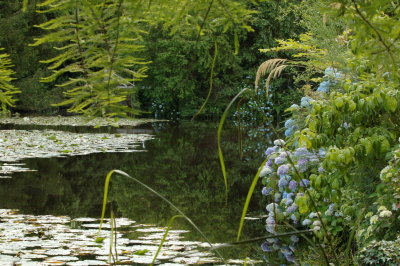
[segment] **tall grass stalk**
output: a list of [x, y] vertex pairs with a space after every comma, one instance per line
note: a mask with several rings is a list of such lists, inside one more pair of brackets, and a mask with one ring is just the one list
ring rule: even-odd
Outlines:
[[[139, 180], [120, 170], [111, 170], [107, 175], [105, 180], [103, 200], [102, 211], [99, 228], [98, 235], [100, 235], [101, 230], [104, 219], [109, 188], [109, 184], [112, 176], [115, 173], [125, 177], [132, 180], [138, 184], [154, 194], [160, 198], [169, 205], [175, 210], [185, 219], [190, 223], [193, 227], [203, 238], [213, 249], [213, 245], [211, 242], [195, 223], [187, 216], [177, 207], [171, 202], [159, 193]], [[218, 250], [216, 250], [215, 253], [221, 260], [222, 262], [226, 263], [225, 260]]]
[[245, 219], [250, 201], [254, 192], [254, 190], [258, 182], [260, 175], [261, 172], [264, 165], [267, 161], [269, 159], [265, 159], [259, 168], [256, 174], [248, 191], [246, 199], [242, 212], [241, 218], [239, 224], [239, 228], [237, 234], [237, 239], [235, 240], [239, 241], [242, 232]]
[[158, 256], [159, 252], [160, 252], [165, 241], [171, 228], [173, 223], [176, 218], [185, 218], [184, 216], [180, 215], [174, 215], [169, 221], [167, 225], [167, 228], [165, 232], [158, 248], [151, 263], [151, 266], [153, 266]]
[[229, 111], [232, 105], [242, 94], [248, 90], [248, 88], [245, 88], [239, 92], [231, 101], [226, 108], [220, 120], [217, 133], [218, 151], [219, 158], [225, 186], [226, 202], [228, 198], [228, 190], [227, 175], [221, 145], [221, 134], [223, 126]]

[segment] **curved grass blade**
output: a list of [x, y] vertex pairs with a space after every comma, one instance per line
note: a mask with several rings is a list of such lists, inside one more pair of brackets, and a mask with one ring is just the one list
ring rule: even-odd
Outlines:
[[258, 182], [260, 175], [262, 169], [265, 164], [268, 160], [268, 158], [263, 161], [256, 174], [249, 189], [246, 199], [243, 209], [242, 214], [240, 221], [239, 227], [237, 235], [237, 242], [238, 240], [239, 242], [242, 231], [246, 214], [247, 214], [248, 207], [255, 188]]
[[226, 198], [227, 200], [228, 190], [227, 177], [225, 165], [221, 146], [221, 132], [229, 110], [232, 105], [236, 100], [239, 96], [248, 90], [248, 88], [245, 88], [239, 92], [231, 101], [226, 108], [223, 114], [219, 123], [217, 135], [218, 147], [218, 153], [224, 180], [225, 188]]
[[209, 85], [209, 89], [208, 94], [205, 100], [200, 108], [195, 115], [194, 114], [191, 120], [195, 120], [193, 119], [198, 116], [202, 111], [210, 98], [213, 87], [213, 79], [214, 71], [216, 60], [218, 53], [218, 46], [216, 40], [214, 43], [214, 55], [211, 68], [210, 78]]
[[[193, 227], [203, 238], [210, 246], [212, 249], [213, 245], [211, 242], [194, 222], [187, 216], [177, 207], [171, 202], [159, 193], [139, 180], [120, 170], [112, 170], [107, 174], [105, 182], [104, 193], [103, 204], [102, 209], [102, 213], [100, 221], [100, 225], [98, 234], [99, 234], [102, 227], [102, 225], [106, 208], [107, 196], [108, 198], [109, 183], [112, 175], [115, 173], [128, 178], [145, 188], [160, 198], [167, 203], [191, 224]], [[221, 254], [217, 251], [215, 251], [216, 255], [225, 263], [225, 260]]]
[[173, 223], [176, 218], [185, 218], [184, 216], [180, 215], [174, 215], [169, 221], [167, 225], [167, 228], [164, 234], [160, 244], [158, 248], [150, 265], [153, 266], [164, 243], [166, 239], [170, 229], [171, 228]]

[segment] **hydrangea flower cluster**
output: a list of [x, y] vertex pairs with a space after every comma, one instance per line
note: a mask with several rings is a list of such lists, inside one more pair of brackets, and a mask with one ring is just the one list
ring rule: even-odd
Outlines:
[[[268, 214], [266, 221], [266, 230], [272, 234], [277, 234], [278, 222], [284, 219], [288, 220], [293, 224], [300, 224], [311, 227], [315, 230], [320, 230], [320, 225], [315, 214], [307, 217], [301, 217], [296, 202], [296, 198], [304, 196], [304, 190], [310, 188], [310, 181], [306, 178], [299, 178], [298, 174], [304, 173], [308, 170], [322, 168], [321, 164], [321, 160], [325, 155], [325, 150], [321, 150], [314, 152], [310, 151], [303, 147], [299, 148], [294, 151], [289, 151], [284, 147], [286, 141], [279, 139], [274, 141], [274, 146], [268, 147], [265, 153], [268, 160], [260, 172], [260, 176], [263, 178], [262, 182], [265, 186], [262, 190], [262, 194], [271, 198], [271, 202], [266, 207]], [[298, 239], [297, 237], [292, 237], [290, 246], [282, 246], [283, 242], [276, 240], [275, 242], [267, 241], [263, 243], [262, 248], [265, 251], [280, 251], [283, 256], [289, 261], [294, 261], [294, 246]], [[333, 205], [331, 209], [333, 212]]]
[[343, 74], [339, 72], [334, 68], [328, 67], [330, 68], [325, 69], [324, 76], [324, 81], [322, 81], [317, 89], [318, 92], [328, 93], [333, 86], [336, 85], [338, 79], [341, 79], [343, 76]]

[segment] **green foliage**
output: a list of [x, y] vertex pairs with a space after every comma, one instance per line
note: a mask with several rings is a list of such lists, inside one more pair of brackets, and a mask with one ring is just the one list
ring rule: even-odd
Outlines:
[[27, 7], [26, 12], [21, 12], [22, 1], [16, 1], [9, 0], [0, 2], [0, 46], [4, 47], [14, 65], [13, 69], [16, 73], [14, 75], [15, 79], [11, 83], [22, 91], [17, 97], [18, 101], [16, 106], [11, 109], [20, 112], [32, 112], [53, 113], [59, 110], [50, 104], [62, 100], [62, 92], [59, 88], [55, 88], [53, 83], [44, 84], [39, 82], [40, 78], [50, 73], [38, 62], [54, 54], [50, 45], [45, 45], [38, 47], [32, 47], [27, 45], [33, 42], [33, 38], [38, 36], [43, 33], [40, 29], [34, 27], [34, 25], [42, 23], [55, 15], [54, 13], [46, 14], [37, 14], [35, 11], [35, 5], [32, 0]]
[[[358, 247], [367, 246], [371, 240], [392, 240], [398, 233], [399, 199], [397, 195], [399, 170], [397, 163], [398, 141], [400, 134], [400, 121], [398, 115], [400, 97], [399, 90], [398, 56], [399, 48], [397, 35], [391, 31], [399, 17], [397, 8], [398, 4], [388, 1], [339, 1], [308, 1], [309, 7], [305, 9], [304, 24], [309, 33], [302, 35], [299, 41], [292, 40], [280, 41], [280, 47], [263, 50], [269, 52], [292, 51], [292, 59], [284, 64], [307, 69], [296, 78], [306, 84], [302, 87], [307, 97], [302, 98], [300, 106], [294, 105], [286, 110], [291, 113], [291, 120], [284, 124], [289, 129], [286, 147], [272, 153], [271, 159], [282, 151], [286, 152], [289, 163], [285, 166], [289, 175], [293, 178], [303, 178], [310, 181], [311, 188], [305, 189], [303, 196], [296, 192], [294, 219], [298, 219], [315, 230], [315, 235], [322, 241], [330, 246], [328, 256], [338, 264], [342, 254], [344, 262], [350, 261], [352, 243], [355, 239]], [[271, 172], [263, 182], [273, 189], [280, 189], [288, 193], [292, 190], [286, 187], [281, 177], [276, 176], [276, 169], [271, 166], [267, 169]], [[299, 162], [298, 157], [300, 152], [308, 155], [307, 161]], [[344, 252], [334, 247], [333, 243], [341, 247], [347, 240], [347, 248]], [[311, 159], [315, 153], [322, 154], [319, 159], [315, 156]], [[368, 254], [368, 264], [373, 262]], [[269, 67], [275, 63], [270, 60]], [[279, 208], [286, 208], [282, 203]], [[281, 67], [275, 65], [273, 69]]]
[[[13, 98], [14, 94], [21, 92], [10, 83], [13, 79], [11, 76], [15, 73], [11, 70], [12, 64], [8, 54], [1, 53], [0, 56], [0, 100], [1, 104], [0, 115], [6, 115], [7, 113], [8, 107], [13, 107], [16, 100]], [[5, 49], [0, 49], [1, 51]]]
[[[209, 104], [205, 106], [203, 117], [220, 117], [225, 107], [234, 96], [243, 88], [252, 86], [251, 79], [255, 65], [261, 63], [265, 55], [260, 55], [258, 51], [259, 47], [271, 47], [276, 43], [275, 38], [295, 37], [302, 29], [295, 23], [299, 18], [298, 8], [293, 2], [281, 1], [262, 1], [256, 4], [246, 1], [237, 1], [246, 4], [252, 16], [248, 23], [254, 31], [247, 27], [234, 27], [225, 31], [224, 27], [217, 27], [220, 20], [225, 20], [226, 14], [219, 14], [223, 16], [213, 20], [211, 13], [207, 20], [213, 23], [205, 24], [205, 32], [211, 33], [196, 38], [184, 31], [178, 31], [173, 36], [160, 25], [148, 28], [149, 35], [144, 36], [146, 50], [144, 54], [154, 63], [149, 65], [148, 78], [139, 83], [140, 97], [144, 109], [152, 111], [157, 117], [191, 117], [197, 111], [208, 95], [210, 71], [212, 67], [214, 52], [214, 42], [218, 44], [218, 56], [215, 63], [213, 79], [213, 90], [210, 96]], [[284, 95], [289, 92], [290, 80], [280, 85], [280, 95]], [[218, 4], [212, 7], [218, 9]], [[282, 106], [281, 112], [286, 108]], [[277, 106], [285, 102], [281, 101]]]
[[[141, 31], [127, 19], [122, 13], [128, 5], [122, 1], [110, 1], [106, 3], [99, 1], [66, 1], [46, 1], [38, 5], [45, 12], [51, 12], [55, 11], [62, 13], [55, 18], [39, 25], [40, 28], [51, 32], [35, 41], [34, 46], [46, 43], [56, 43], [56, 49], [62, 52], [55, 57], [42, 61], [48, 64], [53, 74], [43, 79], [42, 82], [54, 82], [58, 77], [68, 73], [68, 80], [57, 86], [69, 88], [65, 93], [68, 99], [57, 105], [69, 105], [69, 112], [84, 114], [88, 116], [103, 116], [107, 117], [120, 116], [131, 111], [135, 114], [135, 110], [122, 104], [132, 92], [131, 82], [144, 77], [145, 61], [131, 55], [143, 48], [137, 42]], [[124, 31], [128, 26], [130, 31]]]
[[399, 265], [400, 261], [400, 238], [398, 238], [394, 241], [373, 241], [369, 244], [361, 249], [358, 253], [358, 257], [359, 261], [362, 265]]

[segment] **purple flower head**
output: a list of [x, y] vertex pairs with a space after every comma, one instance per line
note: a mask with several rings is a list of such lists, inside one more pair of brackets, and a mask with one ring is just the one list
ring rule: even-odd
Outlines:
[[295, 214], [292, 214], [290, 217], [291, 220], [295, 222], [297, 222], [297, 218]]
[[276, 163], [274, 164], [280, 165], [286, 163], [287, 159], [284, 157], [278, 156], [279, 157], [276, 157], [274, 162]]
[[289, 166], [291, 165], [286, 164], [284, 165], [282, 165], [278, 167], [277, 172], [277, 173], [279, 176], [288, 174], [288, 173], [290, 169]]
[[309, 157], [310, 164], [311, 163], [318, 163], [319, 161], [319, 159], [317, 155], [313, 154], [312, 153]]
[[262, 191], [262, 195], [266, 196], [270, 194], [269, 193], [274, 189], [270, 188], [263, 187]]
[[274, 160], [273, 159], [269, 159], [266, 164], [267, 166], [272, 167], [274, 163]]
[[308, 159], [302, 158], [303, 159], [299, 159], [297, 163], [296, 167], [300, 173], [302, 173], [308, 170], [308, 161], [309, 163]]
[[262, 242], [261, 249], [265, 252], [270, 252], [274, 250], [272, 249], [269, 243], [265, 242], [263, 244]]
[[307, 179], [302, 179], [300, 183], [300, 186], [303, 187], [308, 187], [310, 185], [310, 181]]
[[286, 209], [287, 214], [288, 213], [292, 213], [296, 211], [297, 209], [297, 205], [294, 204], [290, 206]]
[[284, 255], [286, 260], [289, 262], [293, 263], [297, 262], [295, 260], [294, 254], [292, 253], [290, 253], [292, 254]]
[[295, 180], [291, 180], [289, 183], [289, 189], [294, 192], [296, 191], [298, 184]]
[[285, 205], [288, 206], [292, 204], [293, 202], [294, 201], [290, 198], [287, 198], [285, 202]]
[[277, 151], [278, 150], [278, 146], [274, 146], [272, 147], [268, 147], [266, 151], [265, 150], [265, 155], [268, 156]]
[[289, 182], [284, 174], [280, 179], [278, 183], [278, 187], [281, 188], [283, 188], [287, 186]]
[[294, 156], [298, 158], [307, 158], [311, 153], [306, 149], [308, 148], [302, 147], [295, 150], [297, 151], [294, 152]]

